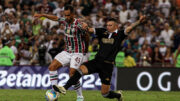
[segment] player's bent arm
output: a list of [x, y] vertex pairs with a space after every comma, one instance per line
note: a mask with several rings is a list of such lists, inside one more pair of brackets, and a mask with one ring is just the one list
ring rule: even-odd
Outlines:
[[49, 19], [54, 21], [58, 21], [60, 19], [56, 16], [47, 14], [35, 14], [34, 17], [39, 17], [37, 18], [44, 17], [45, 17]]
[[141, 16], [139, 20], [129, 26], [125, 29], [125, 33], [129, 34], [127, 33], [129, 33], [136, 27], [140, 24], [144, 22], [146, 20], [146, 16]]
[[127, 34], [131, 32], [134, 28], [140, 24], [140, 21], [139, 20], [129, 26], [125, 29], [125, 33], [127, 33]]

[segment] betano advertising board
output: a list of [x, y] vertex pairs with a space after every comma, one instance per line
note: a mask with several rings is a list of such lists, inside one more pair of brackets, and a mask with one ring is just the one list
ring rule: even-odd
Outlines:
[[[0, 88], [3, 89], [51, 89], [51, 84], [48, 72], [48, 67], [34, 66], [13, 66], [11, 67], [0, 67]], [[81, 83], [84, 90], [100, 90], [101, 88], [101, 81], [98, 75], [99, 74], [94, 74], [90, 75], [84, 75], [80, 80]], [[69, 77], [69, 69], [68, 67], [64, 67], [58, 70], [58, 85], [60, 85], [62, 86], [68, 81]], [[113, 74], [112, 77], [112, 84], [111, 89], [114, 90], [116, 89], [116, 82], [117, 68], [114, 68]], [[74, 88], [69, 88], [72, 89]]]

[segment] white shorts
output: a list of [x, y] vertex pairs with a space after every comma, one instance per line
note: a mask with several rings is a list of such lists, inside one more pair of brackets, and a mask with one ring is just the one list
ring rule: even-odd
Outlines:
[[69, 64], [70, 68], [79, 69], [80, 66], [83, 62], [83, 53], [69, 53], [65, 51], [62, 51], [62, 52], [56, 55], [55, 58], [56, 60], [60, 62], [63, 66], [68, 66]]
[[90, 53], [85, 53], [87, 54], [83, 55], [83, 59], [82, 63], [87, 62], [88, 62], [89, 54]]

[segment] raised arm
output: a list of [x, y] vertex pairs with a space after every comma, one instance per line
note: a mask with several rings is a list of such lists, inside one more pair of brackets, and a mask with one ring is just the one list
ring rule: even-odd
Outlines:
[[57, 16], [45, 14], [35, 14], [34, 17], [36, 18], [45, 17], [49, 19], [54, 21], [58, 21], [59, 18]]
[[125, 33], [129, 34], [127, 33], [129, 33], [136, 27], [140, 24], [144, 22], [146, 20], [146, 16], [140, 16], [140, 19], [134, 23], [133, 23], [129, 26], [125, 28]]

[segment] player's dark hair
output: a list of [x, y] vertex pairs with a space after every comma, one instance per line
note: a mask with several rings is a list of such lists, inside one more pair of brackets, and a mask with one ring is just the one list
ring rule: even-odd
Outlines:
[[65, 10], [70, 10], [72, 14], [73, 12], [74, 14], [74, 8], [70, 5], [66, 5], [64, 9]]
[[108, 18], [107, 21], [111, 21], [116, 22], [118, 21], [114, 18]]

